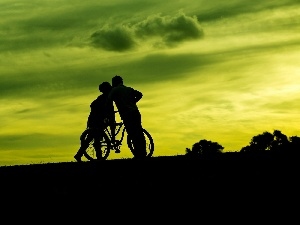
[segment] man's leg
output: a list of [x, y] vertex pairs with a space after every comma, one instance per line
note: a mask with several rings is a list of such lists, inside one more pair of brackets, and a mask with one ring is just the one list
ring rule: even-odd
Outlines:
[[146, 145], [146, 140], [143, 131], [142, 123], [141, 119], [141, 115], [139, 111], [137, 111], [136, 114], [134, 121], [134, 127], [136, 135], [136, 139], [137, 153], [139, 158], [144, 158], [147, 156]]
[[139, 151], [138, 150], [139, 157], [144, 158], [147, 156], [146, 145], [146, 141], [143, 131], [142, 127], [140, 127], [137, 132], [137, 148]]
[[133, 153], [135, 158], [144, 158], [147, 156], [146, 147], [146, 141], [143, 133], [143, 129], [141, 123], [141, 116], [139, 112], [134, 112], [128, 117], [124, 120], [123, 118], [123, 121], [124, 123], [128, 134], [132, 140], [133, 145], [134, 147], [134, 151]]

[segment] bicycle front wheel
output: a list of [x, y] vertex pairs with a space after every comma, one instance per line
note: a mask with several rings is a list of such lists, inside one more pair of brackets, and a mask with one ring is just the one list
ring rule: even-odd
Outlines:
[[[87, 159], [91, 161], [96, 160], [103, 160], [107, 159], [110, 153], [111, 146], [110, 144], [110, 140], [108, 136], [104, 131], [102, 134], [102, 136], [100, 142], [100, 149], [95, 149], [94, 139], [90, 142], [88, 147], [84, 153], [84, 155]], [[83, 132], [82, 137], [86, 139], [89, 134], [89, 130], [88, 129]]]
[[[146, 141], [146, 145], [147, 157], [151, 157], [153, 155], [154, 149], [154, 142], [152, 137], [148, 131], [144, 129], [143, 128], [143, 133]], [[130, 152], [134, 152], [134, 147], [131, 139], [129, 135], [127, 135], [127, 144], [129, 148], [132, 151]]]

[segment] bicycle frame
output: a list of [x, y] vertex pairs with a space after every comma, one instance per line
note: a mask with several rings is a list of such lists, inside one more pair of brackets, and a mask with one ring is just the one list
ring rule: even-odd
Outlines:
[[[124, 124], [121, 122], [117, 123], [114, 123], [115, 134], [114, 137], [115, 142], [110, 144], [112, 145], [110, 146], [116, 150], [120, 150], [120, 145], [121, 147], [124, 138], [126, 129], [125, 128]], [[111, 126], [109, 124], [104, 130], [104, 131], [108, 136], [109, 138], [112, 143], [113, 137], [111, 130], [107, 128], [111, 128]], [[116, 139], [117, 135], [120, 134], [121, 131], [121, 135], [120, 139]]]
[[[121, 153], [120, 149], [122, 145], [122, 143], [125, 137], [126, 136], [127, 140], [126, 142], [128, 147], [133, 154], [134, 150], [134, 146], [132, 141], [127, 134], [127, 136], [125, 135], [125, 131], [127, 133], [124, 123], [122, 121], [120, 122], [116, 122], [111, 124], [108, 122], [104, 128], [103, 131], [105, 134], [100, 142], [100, 149], [102, 156], [100, 159], [104, 159], [105, 161], [109, 155], [111, 150], [115, 150], [116, 153]], [[147, 157], [151, 157], [153, 153], [154, 149], [154, 144], [153, 139], [147, 130], [143, 129], [143, 132], [146, 139], [147, 153]], [[91, 161], [95, 159], [96, 154], [95, 148], [97, 148], [98, 147], [94, 145], [94, 140], [90, 142], [90, 143], [84, 154], [87, 159]], [[82, 134], [83, 137], [85, 137], [89, 134], [89, 130], [87, 128]], [[112, 129], [114, 129], [114, 134], [113, 136]], [[115, 138], [120, 137], [119, 140]], [[100, 158], [98, 156], [97, 159], [99, 159]]]

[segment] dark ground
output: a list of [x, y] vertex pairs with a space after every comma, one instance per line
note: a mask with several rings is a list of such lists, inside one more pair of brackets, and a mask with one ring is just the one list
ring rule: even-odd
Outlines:
[[99, 162], [86, 162], [80, 163], [72, 162], [0, 167], [2, 202], [16, 203], [21, 201], [30, 202], [36, 206], [55, 202], [56, 207], [66, 204], [79, 207], [91, 207], [90, 202], [102, 205], [111, 205], [111, 209], [122, 207], [132, 207], [133, 212], [146, 204], [152, 207], [152, 211], [156, 211], [160, 207], [166, 210], [174, 207], [181, 210], [196, 208], [204, 208], [212, 212], [228, 210], [229, 208], [234, 211], [252, 209], [257, 212], [263, 210], [270, 210], [270, 207], [286, 207], [297, 202], [299, 195], [299, 163], [297, 157], [266, 155], [247, 155], [239, 153], [222, 153], [221, 156], [202, 159], [190, 159], [185, 156], [152, 157], [146, 161], [137, 161], [130, 159], [110, 160]]
[[264, 187], [282, 184], [288, 185], [294, 181], [299, 177], [298, 162], [294, 157], [272, 156], [267, 154], [258, 156], [252, 155], [244, 155], [240, 153], [224, 153], [220, 156], [203, 159], [190, 159], [185, 156], [175, 156], [153, 157], [145, 161], [137, 161], [130, 159], [108, 160], [100, 162], [89, 162], [77, 163], [77, 162], [38, 164], [0, 167], [0, 177], [2, 182], [1, 189], [6, 192], [23, 193], [45, 193], [46, 190], [50, 195], [70, 195], [87, 190], [91, 188], [112, 191], [128, 189], [127, 192], [140, 185], [149, 192], [157, 191], [161, 193], [165, 191], [184, 194], [185, 190], [190, 190], [209, 189], [216, 188], [218, 192], [223, 192], [227, 189], [248, 190], [252, 186], [257, 186]]

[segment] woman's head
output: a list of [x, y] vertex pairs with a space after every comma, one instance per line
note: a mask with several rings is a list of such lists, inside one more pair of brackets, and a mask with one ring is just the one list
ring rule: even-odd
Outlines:
[[111, 89], [112, 87], [110, 83], [108, 82], [102, 82], [99, 86], [99, 91], [101, 91], [103, 93], [108, 93]]

